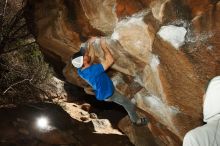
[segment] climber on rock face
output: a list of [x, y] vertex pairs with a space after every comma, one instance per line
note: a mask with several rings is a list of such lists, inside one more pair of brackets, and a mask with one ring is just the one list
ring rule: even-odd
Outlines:
[[183, 142], [183, 146], [220, 146], [220, 76], [217, 76], [211, 80], [209, 84], [206, 92], [203, 98], [204, 98], [203, 109], [203, 121], [207, 123], [206, 124], [190, 131], [185, 135]]
[[101, 63], [95, 64], [92, 60], [87, 50], [97, 38], [95, 37], [91, 37], [82, 47], [81, 45], [80, 51], [74, 54], [73, 54], [71, 62], [72, 62], [73, 66], [77, 68], [77, 71], [80, 77], [83, 79], [92, 87], [95, 94], [97, 100], [107, 101], [111, 101], [116, 103], [124, 107], [126, 111], [127, 111], [131, 121], [136, 125], [146, 125], [149, 121], [145, 118], [139, 118], [135, 110], [135, 105], [127, 98], [115, 90], [112, 80], [110, 79], [105, 71], [114, 63], [114, 59], [106, 44], [105, 38], [100, 38], [100, 45], [104, 53], [104, 59]]

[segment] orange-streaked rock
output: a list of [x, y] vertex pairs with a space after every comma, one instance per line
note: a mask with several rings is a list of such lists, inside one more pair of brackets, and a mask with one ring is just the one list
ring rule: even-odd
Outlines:
[[[84, 87], [87, 93], [91, 93], [91, 90], [86, 82], [79, 78], [75, 70], [69, 61], [71, 55], [78, 50], [81, 42], [91, 36], [108, 36], [107, 43], [110, 50], [114, 56], [115, 62], [108, 73], [119, 91], [135, 102], [141, 110], [140, 113], [148, 115], [160, 138], [158, 140], [154, 134], [155, 141], [158, 145], [162, 144], [167, 145], [179, 145], [184, 136], [187, 131], [197, 126], [202, 124], [202, 97], [204, 93], [204, 88], [208, 80], [220, 73], [220, 12], [220, 2], [204, 0], [136, 0], [129, 1], [115, 0], [86, 0], [76, 1], [72, 0], [40, 1], [29, 0], [28, 7], [32, 6], [33, 9], [29, 10], [30, 14], [34, 16], [34, 25], [30, 28], [33, 28], [38, 42], [43, 48], [48, 56], [52, 56], [67, 64], [63, 72], [64, 75], [68, 81], [79, 86]], [[160, 27], [171, 24], [184, 27], [188, 31], [185, 38], [185, 44], [179, 48], [174, 48], [170, 43], [163, 40], [157, 33]], [[140, 132], [136, 133], [129, 124], [122, 122], [121, 126], [123, 131], [130, 129], [129, 137], [133, 143], [144, 143], [137, 137], [143, 137], [144, 132]], [[95, 47], [89, 50], [95, 62], [100, 62], [103, 58], [103, 52], [100, 47]], [[162, 125], [158, 127], [157, 124]]]

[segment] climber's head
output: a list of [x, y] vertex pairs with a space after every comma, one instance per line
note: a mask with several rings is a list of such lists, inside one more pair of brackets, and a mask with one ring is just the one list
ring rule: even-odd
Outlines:
[[86, 51], [88, 47], [88, 43], [83, 43], [82, 45], [81, 43], [80, 50], [80, 51], [76, 53], [74, 53], [71, 59], [71, 63], [72, 63], [74, 67], [79, 68], [80, 68], [86, 65], [90, 64], [91, 57], [89, 56], [88, 51]]

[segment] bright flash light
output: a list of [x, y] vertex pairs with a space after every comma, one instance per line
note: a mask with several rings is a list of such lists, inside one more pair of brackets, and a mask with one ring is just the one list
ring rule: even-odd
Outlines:
[[43, 129], [47, 128], [48, 126], [48, 119], [45, 117], [41, 117], [37, 119], [36, 124], [38, 128]]

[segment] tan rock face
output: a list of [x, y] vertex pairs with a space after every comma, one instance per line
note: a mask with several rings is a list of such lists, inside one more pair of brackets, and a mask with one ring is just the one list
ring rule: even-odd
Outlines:
[[[80, 3], [86, 16], [92, 26], [105, 33], [111, 33], [115, 26], [115, 24], [117, 21], [116, 13], [115, 13], [114, 9], [116, 1], [114, 0], [81, 0]], [[95, 5], [95, 10], [94, 8]]]
[[[67, 64], [63, 72], [67, 80], [72, 83], [85, 88], [86, 93], [91, 93], [88, 84], [78, 77], [76, 71], [72, 66], [69, 61], [71, 55], [79, 50], [80, 44], [90, 36], [107, 36], [107, 43], [115, 59], [115, 63], [108, 73], [111, 77], [117, 89], [135, 102], [140, 109], [140, 113], [147, 115], [150, 119], [154, 128], [152, 132], [155, 142], [159, 145], [180, 145], [183, 137], [186, 132], [202, 123], [202, 97], [204, 93], [204, 88], [208, 80], [220, 73], [220, 53], [219, 49], [220, 33], [220, 2], [216, 1], [200, 0], [127, 0], [82, 0], [78, 1], [70, 0], [43, 1], [39, 0], [29, 0], [27, 7], [30, 15], [34, 21], [32, 27], [38, 42], [44, 48], [43, 50], [48, 55]], [[174, 48], [172, 44], [162, 39], [157, 33], [161, 27], [168, 25], [172, 25], [184, 27], [187, 31], [183, 45], [178, 48]], [[124, 119], [120, 124], [128, 126], [120, 126], [126, 134], [126, 129], [130, 129], [129, 136], [131, 140], [139, 145], [145, 141], [140, 142], [136, 136], [137, 134]], [[96, 63], [103, 59], [103, 53], [100, 47], [95, 46], [89, 51]], [[167, 36], [171, 36], [174, 32], [170, 31]], [[143, 136], [144, 132], [139, 132], [138, 135]]]

